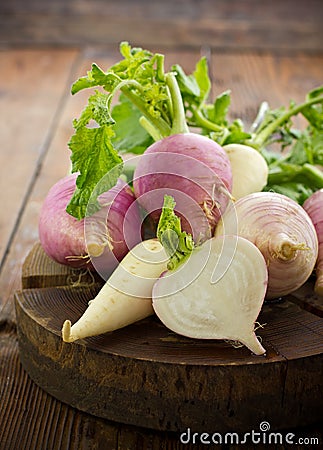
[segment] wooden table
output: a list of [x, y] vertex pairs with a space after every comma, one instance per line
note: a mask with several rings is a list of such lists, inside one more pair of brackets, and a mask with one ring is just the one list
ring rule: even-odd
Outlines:
[[[119, 58], [117, 46], [105, 47], [77, 48], [62, 47], [20, 48], [3, 48], [0, 54], [1, 79], [0, 90], [1, 129], [0, 136], [0, 189], [1, 201], [0, 230], [0, 374], [0, 450], [37, 449], [41, 450], [94, 449], [179, 449], [179, 435], [162, 433], [114, 423], [85, 414], [56, 400], [34, 384], [21, 366], [19, 358], [13, 297], [15, 292], [21, 288], [21, 268], [25, 258], [38, 238], [37, 225], [41, 204], [49, 188], [61, 177], [69, 171], [69, 152], [67, 144], [72, 132], [72, 119], [77, 117], [85, 104], [88, 93], [81, 93], [74, 97], [70, 95], [70, 84], [79, 76], [85, 74], [93, 60], [103, 67], [108, 67]], [[178, 62], [187, 71], [192, 71], [202, 51], [209, 57], [214, 95], [230, 88], [232, 92], [232, 117], [240, 117], [250, 124], [261, 101], [267, 100], [271, 106], [287, 105], [290, 99], [301, 101], [310, 89], [322, 84], [323, 56], [317, 53], [287, 52], [282, 53], [247, 51], [237, 52], [233, 49], [229, 51], [212, 50], [203, 46], [203, 50], [196, 49], [172, 50], [166, 53], [166, 65]], [[308, 437], [318, 432], [318, 423], [306, 431]], [[208, 448], [202, 445], [186, 445], [185, 448]]]

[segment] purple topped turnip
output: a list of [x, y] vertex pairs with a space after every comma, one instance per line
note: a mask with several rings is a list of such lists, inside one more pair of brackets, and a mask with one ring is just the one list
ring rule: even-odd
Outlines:
[[314, 193], [304, 202], [303, 207], [308, 214], [312, 221], [316, 231], [318, 239], [318, 255], [316, 263], [316, 281], [314, 289], [317, 294], [323, 296], [323, 188]]
[[[176, 202], [176, 213], [181, 216], [183, 229], [204, 240], [212, 234], [231, 197], [232, 181], [232, 174], [229, 158], [221, 146], [207, 137], [194, 133], [190, 133], [186, 124], [184, 106], [174, 73], [168, 73], [165, 77], [171, 96], [174, 114], [173, 126], [169, 135], [152, 144], [145, 152], [138, 162], [134, 175], [133, 185], [135, 194], [140, 204], [151, 216], [157, 224], [159, 218], [165, 194], [169, 194], [173, 196]], [[197, 225], [197, 217], [201, 217], [201, 213], [207, 219], [208, 227], [201, 234], [201, 225]], [[183, 193], [192, 199], [190, 205], [183, 206]]]
[[135, 198], [129, 186], [123, 181], [119, 179], [115, 187], [99, 196], [99, 202], [102, 208], [91, 216], [78, 220], [66, 212], [66, 207], [75, 189], [76, 174], [72, 174], [58, 181], [50, 190], [42, 206], [39, 221], [39, 239], [46, 254], [58, 263], [77, 268], [84, 267], [91, 269], [95, 268], [102, 276], [102, 271], [108, 273], [116, 267], [118, 263], [134, 245], [141, 241], [140, 229], [141, 221]]
[[308, 215], [302, 207], [291, 199], [283, 195], [272, 192], [258, 192], [243, 197], [230, 206], [223, 215], [216, 229], [215, 236], [236, 234], [245, 238], [255, 244], [264, 256], [268, 269], [268, 289], [266, 295], [266, 299], [275, 299], [291, 293], [304, 284], [310, 276], [314, 268], [318, 252], [318, 244], [315, 229]]

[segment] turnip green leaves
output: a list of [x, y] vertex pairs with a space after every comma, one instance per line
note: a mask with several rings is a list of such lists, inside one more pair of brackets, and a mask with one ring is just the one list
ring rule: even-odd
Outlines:
[[167, 266], [169, 270], [175, 269], [181, 263], [190, 255], [194, 248], [194, 242], [192, 236], [181, 229], [181, 223], [180, 218], [176, 215], [174, 211], [176, 203], [173, 197], [165, 194], [162, 212], [159, 221], [157, 231], [157, 237], [165, 250], [170, 259]]
[[[122, 42], [120, 46], [121, 60], [105, 71], [94, 63], [87, 75], [78, 79], [72, 86], [72, 95], [86, 88], [100, 88], [89, 96], [88, 104], [78, 119], [74, 121], [75, 134], [68, 143], [72, 153], [73, 172], [80, 172], [77, 184], [77, 189], [67, 209], [69, 213], [79, 219], [83, 218], [93, 189], [104, 175], [112, 170], [109, 184], [114, 185], [122, 167], [121, 153], [126, 152], [142, 154], [152, 142], [167, 136], [185, 131], [187, 126], [212, 139], [222, 146], [229, 144], [244, 144], [254, 147], [264, 155], [269, 167], [269, 182], [265, 189], [287, 192], [301, 204], [311, 192], [321, 187], [323, 177], [316, 165], [323, 166], [323, 86], [313, 89], [301, 104], [290, 103], [288, 108], [267, 109], [262, 120], [255, 129], [247, 131], [242, 119], [229, 120], [229, 109], [231, 102], [231, 92], [227, 90], [217, 95], [214, 101], [209, 100], [211, 89], [207, 58], [203, 57], [198, 61], [193, 72], [187, 75], [179, 64], [173, 65], [169, 73], [164, 71], [164, 55], [139, 48], [133, 48], [126, 42]], [[303, 130], [294, 130], [292, 118], [301, 113], [309, 125]], [[285, 150], [284, 155], [269, 152], [272, 143], [278, 144]], [[178, 103], [182, 103], [186, 123], [179, 126], [183, 120], [178, 118]], [[171, 94], [170, 81], [174, 84], [174, 77], [178, 90], [176, 96]], [[118, 94], [118, 102], [113, 101]]]

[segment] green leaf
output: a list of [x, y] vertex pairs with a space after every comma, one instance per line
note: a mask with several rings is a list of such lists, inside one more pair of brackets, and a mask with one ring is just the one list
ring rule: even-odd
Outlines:
[[93, 63], [91, 71], [88, 72], [86, 77], [80, 77], [77, 81], [73, 83], [71, 90], [72, 94], [75, 94], [81, 90], [88, 88], [99, 86], [102, 86], [106, 91], [111, 92], [114, 88], [120, 81], [120, 78], [116, 74], [111, 71], [105, 73], [97, 64]]
[[231, 101], [231, 95], [230, 91], [225, 91], [216, 97], [214, 104], [214, 106], [212, 115], [211, 120], [217, 124], [222, 125], [220, 124], [226, 125], [228, 122], [227, 117], [229, 108]]
[[168, 195], [164, 195], [164, 202], [161, 215], [159, 221], [157, 231], [157, 237], [165, 249], [166, 252], [170, 259], [167, 267], [170, 271], [175, 269], [183, 262], [184, 262], [194, 249], [194, 242], [191, 235], [181, 230], [181, 225], [180, 218], [176, 216], [174, 211], [176, 204], [174, 198]]
[[279, 193], [288, 197], [295, 201], [301, 205], [302, 205], [307, 198], [314, 192], [314, 190], [306, 186], [301, 183], [293, 182], [288, 182], [277, 185], [266, 186], [265, 191], [269, 191]]
[[233, 143], [242, 143], [242, 144], [252, 136], [249, 133], [245, 132], [243, 128], [243, 123], [238, 119], [237, 119], [231, 123], [227, 130], [227, 132], [225, 137], [223, 140], [222, 145], [225, 145]]
[[99, 195], [108, 190], [116, 184], [117, 180], [121, 173], [123, 168], [122, 159], [113, 147], [111, 141], [113, 133], [111, 126], [104, 125], [98, 128], [90, 128], [82, 127], [77, 130], [70, 140], [69, 145], [71, 150], [72, 172], [80, 172], [76, 181], [76, 189], [72, 198], [66, 209], [68, 213], [79, 219], [92, 214], [100, 208], [97, 198]]
[[318, 87], [317, 87], [312, 90], [307, 94], [306, 99], [309, 100], [315, 98], [317, 98], [323, 95], [323, 85]]
[[211, 87], [211, 82], [208, 73], [208, 68], [207, 59], [203, 56], [197, 63], [195, 69], [193, 73], [188, 75], [186, 74], [181, 66], [177, 64], [172, 66], [172, 71], [176, 72], [176, 78], [182, 95], [191, 106], [193, 104], [199, 106], [206, 100], [209, 94]]
[[184, 96], [187, 95], [195, 99], [194, 103], [199, 103], [199, 101], [201, 94], [200, 88], [198, 83], [193, 74], [187, 76], [186, 74], [180, 65], [177, 64], [172, 66], [172, 71], [176, 72], [176, 78], [181, 92]]
[[126, 96], [122, 95], [119, 98], [119, 103], [114, 106], [112, 110], [112, 116], [115, 122], [115, 125], [113, 129], [115, 134], [112, 140], [113, 146], [120, 152], [124, 152], [140, 154], [144, 152], [154, 141], [142, 126], [139, 125], [139, 121], [141, 116], [140, 112]]
[[198, 62], [196, 65], [195, 72], [194, 70], [193, 75], [198, 85], [200, 93], [199, 95], [200, 103], [202, 103], [207, 100], [208, 97], [210, 92], [211, 86], [211, 82], [208, 73], [208, 65], [206, 57], [202, 57]]

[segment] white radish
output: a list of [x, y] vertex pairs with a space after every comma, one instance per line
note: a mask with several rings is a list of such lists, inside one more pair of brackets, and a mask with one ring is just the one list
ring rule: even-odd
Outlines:
[[72, 327], [69, 319], [64, 322], [62, 330], [62, 337], [65, 342], [72, 342], [76, 340], [112, 331], [126, 326], [151, 315], [153, 311], [151, 298], [153, 285], [160, 275], [166, 270], [168, 259], [164, 249], [157, 239], [149, 239], [138, 244], [127, 254], [112, 274], [95, 298], [89, 302], [89, 306], [79, 320]]
[[242, 197], [251, 193], [261, 191], [267, 185], [268, 171], [268, 166], [263, 156], [255, 149], [249, 146], [240, 144], [228, 144], [223, 147], [229, 159], [231, 165], [233, 185], [232, 186], [232, 195], [237, 200]]
[[259, 192], [245, 196], [229, 206], [223, 215], [216, 229], [215, 235], [230, 234], [237, 234], [249, 240], [256, 245], [263, 255], [268, 266], [268, 287], [266, 295], [267, 299], [279, 298], [294, 291], [304, 284], [311, 274], [314, 268], [318, 253], [318, 243], [315, 229], [309, 216], [301, 206], [286, 196], [272, 192]]
[[255, 322], [261, 309], [265, 295], [267, 284], [267, 270], [265, 261], [259, 250], [250, 242], [243, 238], [235, 236], [226, 236], [210, 239], [193, 251], [187, 260], [176, 269], [164, 273], [155, 284], [153, 290], [153, 307], [157, 315], [166, 327], [177, 333], [188, 337], [202, 339], [222, 339], [238, 341], [246, 346], [254, 353], [258, 355], [264, 354], [265, 350], [255, 335]]

